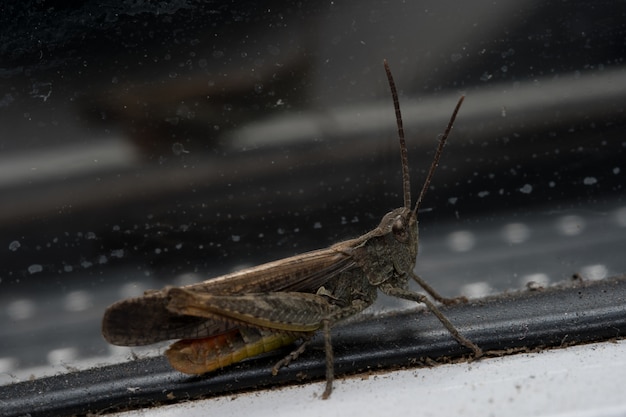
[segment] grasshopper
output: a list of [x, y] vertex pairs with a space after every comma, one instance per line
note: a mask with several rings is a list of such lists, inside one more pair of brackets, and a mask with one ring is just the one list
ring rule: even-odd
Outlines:
[[440, 138], [431, 166], [415, 206], [411, 208], [410, 184], [407, 152], [397, 91], [386, 59], [384, 65], [394, 104], [401, 154], [404, 206], [387, 213], [375, 229], [357, 238], [337, 243], [325, 249], [317, 250], [257, 266], [191, 285], [146, 292], [144, 296], [120, 301], [110, 306], [105, 313], [102, 325], [103, 337], [114, 345], [132, 346], [145, 345], [167, 340], [181, 339], [170, 346], [165, 353], [174, 369], [187, 374], [203, 374], [260, 354], [300, 341], [295, 350], [274, 365], [271, 371], [274, 375], [303, 352], [316, 331], [323, 331], [326, 362], [326, 384], [322, 399], [330, 397], [334, 376], [333, 355], [330, 328], [341, 320], [359, 313], [375, 301], [378, 289], [388, 295], [425, 304], [459, 343], [472, 351], [475, 358], [482, 356], [482, 350], [459, 332], [426, 295], [409, 290], [408, 283], [411, 277], [436, 301], [447, 305], [466, 301], [464, 297], [445, 299], [413, 272], [418, 250], [418, 228], [417, 213], [439, 161], [444, 146], [464, 97], [460, 97], [447, 126]]

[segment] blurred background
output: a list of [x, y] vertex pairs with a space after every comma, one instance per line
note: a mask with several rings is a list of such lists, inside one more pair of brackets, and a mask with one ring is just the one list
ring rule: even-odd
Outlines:
[[[108, 304], [152, 288], [196, 282], [237, 269], [323, 247], [372, 230], [387, 211], [402, 205], [399, 151], [393, 106], [381, 61], [388, 60], [398, 86], [408, 143], [413, 197], [418, 195], [437, 142], [461, 93], [467, 96], [420, 214], [420, 253], [415, 270], [443, 294], [477, 296], [534, 285], [548, 285], [577, 275], [585, 279], [600, 279], [626, 271], [626, 203], [624, 199], [626, 139], [626, 2], [541, 1], [442, 1], [251, 2], [175, 1], [76, 2], [28, 1], [2, 6], [0, 60], [0, 379], [2, 383], [131, 358], [128, 349], [110, 347], [100, 336], [100, 319]], [[398, 308], [389, 299], [381, 307]]]

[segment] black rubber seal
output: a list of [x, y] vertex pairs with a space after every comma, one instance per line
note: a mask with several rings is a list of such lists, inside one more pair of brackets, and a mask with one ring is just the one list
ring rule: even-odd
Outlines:
[[[130, 362], [8, 385], [0, 388], [0, 408], [2, 416], [64, 416], [132, 409], [179, 401], [266, 388], [281, 385], [323, 380], [325, 371], [324, 354], [321, 338], [317, 337], [303, 355], [275, 377], [271, 375], [271, 366], [289, 350], [249, 360], [205, 376], [192, 377], [173, 371], [163, 357], [135, 360]], [[616, 339], [626, 334], [626, 276], [596, 282], [576, 282], [550, 288], [496, 296], [442, 309], [446, 315], [462, 333], [492, 355], [499, 355], [520, 351]], [[457, 343], [429, 311], [419, 310], [376, 316], [338, 326], [332, 331], [335, 356], [335, 371], [338, 376], [375, 370], [408, 367], [469, 356], [469, 351]]]

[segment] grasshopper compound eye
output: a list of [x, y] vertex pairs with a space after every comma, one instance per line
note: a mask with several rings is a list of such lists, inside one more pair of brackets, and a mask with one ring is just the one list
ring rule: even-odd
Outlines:
[[402, 243], [406, 243], [409, 238], [409, 234], [407, 228], [407, 223], [403, 216], [398, 216], [395, 220], [392, 225], [392, 232], [396, 240]]

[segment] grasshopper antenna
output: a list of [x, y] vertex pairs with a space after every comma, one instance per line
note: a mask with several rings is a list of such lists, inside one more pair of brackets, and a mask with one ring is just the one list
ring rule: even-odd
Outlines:
[[[384, 66], [391, 91], [395, 112], [401, 151], [402, 174], [403, 182], [404, 204], [404, 208], [410, 208], [411, 203], [410, 190], [410, 178], [407, 151], [401, 114], [397, 92], [395, 85], [387, 60], [384, 60]], [[438, 164], [446, 141], [450, 133], [460, 107], [465, 97], [461, 96], [457, 103], [452, 115], [444, 132], [440, 139], [426, 179], [412, 212], [416, 213], [423, 200], [425, 194], [428, 189], [433, 176]]]
[[[402, 176], [404, 200], [404, 207], [410, 209], [411, 204], [410, 185], [410, 179], [406, 144], [398, 96], [394, 81], [386, 58], [383, 62], [391, 92], [395, 111], [401, 154]], [[422, 189], [422, 195], [424, 192]]]
[[438, 164], [446, 141], [451, 131], [458, 112], [464, 100], [465, 96], [462, 95], [459, 99], [457, 103], [446, 128], [442, 136], [440, 137], [438, 145], [426, 179], [424, 183], [415, 206], [413, 212], [417, 214], [417, 211], [422, 201], [431, 181]]

